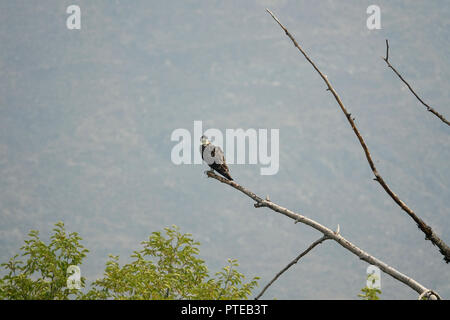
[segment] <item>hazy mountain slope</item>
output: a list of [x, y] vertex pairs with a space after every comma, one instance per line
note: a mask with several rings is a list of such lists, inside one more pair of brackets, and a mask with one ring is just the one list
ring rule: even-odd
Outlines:
[[[446, 297], [450, 297], [450, 272], [436, 249], [375, 182], [357, 140], [340, 109], [320, 79], [264, 9], [271, 7], [329, 78], [354, 117], [371, 150], [379, 170], [394, 191], [449, 243], [450, 145], [449, 128], [425, 110], [380, 59], [385, 53], [384, 38], [391, 39], [391, 61], [427, 102], [449, 118], [449, 7], [444, 1], [378, 1], [382, 11], [382, 30], [369, 31], [366, 27], [368, 1], [244, 1], [183, 1], [167, 3], [146, 1], [78, 1], [82, 11], [82, 30], [70, 31], [65, 28], [66, 10], [71, 1], [0, 1], [0, 143], [0, 262], [16, 253], [29, 229], [39, 229], [46, 237], [55, 222], [62, 219], [70, 231], [78, 231], [91, 251], [81, 271], [91, 282], [102, 273], [108, 253], [120, 254], [124, 261], [151, 232], [175, 223], [201, 242], [201, 255], [215, 272], [230, 257], [239, 259], [244, 274], [262, 276], [261, 286], [320, 235], [315, 231], [262, 208], [255, 210], [248, 198], [202, 174], [207, 165], [174, 165], [169, 157], [175, 143], [169, 139], [174, 129], [185, 128], [193, 132], [193, 120], [202, 120], [204, 128], [280, 129], [280, 170], [276, 176], [260, 176], [259, 165], [230, 165], [236, 181], [282, 205], [302, 213], [330, 227], [340, 226], [342, 234], [352, 242]], [[325, 242], [285, 275], [266, 293], [265, 298], [315, 299], [354, 298], [365, 284], [366, 264], [331, 242]], [[382, 275], [382, 298], [415, 298], [412, 290]]]

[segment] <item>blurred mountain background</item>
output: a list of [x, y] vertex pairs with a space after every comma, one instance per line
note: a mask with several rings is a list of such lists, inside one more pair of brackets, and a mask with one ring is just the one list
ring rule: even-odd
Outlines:
[[[90, 252], [80, 270], [90, 283], [102, 275], [108, 254], [120, 255], [123, 263], [152, 232], [174, 224], [201, 242], [201, 255], [213, 273], [226, 264], [227, 257], [239, 259], [241, 272], [249, 277], [261, 276], [260, 289], [291, 260], [322, 234], [266, 209], [254, 209], [252, 201], [240, 193], [203, 175], [207, 165], [173, 165], [170, 156], [175, 143], [170, 138], [174, 129], [185, 128], [192, 132], [194, 120], [203, 120], [203, 129], [280, 129], [280, 171], [274, 176], [260, 176], [260, 165], [229, 165], [234, 180], [261, 196], [269, 195], [272, 201], [303, 214], [333, 229], [339, 224], [343, 237], [448, 299], [450, 295], [450, 270], [436, 248], [375, 181], [357, 140], [341, 110], [317, 74], [264, 9], [271, 9], [328, 77], [354, 118], [386, 183], [450, 245], [450, 128], [423, 108], [380, 57], [385, 56], [385, 38], [390, 39], [390, 60], [426, 102], [450, 118], [450, 7], [448, 1], [259, 1], [64, 1], [0, 1], [0, 263], [17, 253], [30, 229], [38, 229], [45, 240], [56, 222], [62, 219], [69, 231], [77, 231]], [[320, 245], [282, 276], [262, 297], [269, 299], [355, 299], [366, 282], [366, 264], [331, 240]], [[417, 293], [382, 273], [382, 299], [415, 299]], [[66, 29], [67, 7], [75, 3], [81, 7], [81, 30]], [[368, 30], [366, 8], [373, 3], [381, 8], [381, 30]], [[193, 141], [193, 152], [197, 152], [198, 141]]]

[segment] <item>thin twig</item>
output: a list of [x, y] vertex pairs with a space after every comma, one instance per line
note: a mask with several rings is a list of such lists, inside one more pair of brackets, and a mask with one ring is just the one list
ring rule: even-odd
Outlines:
[[413, 279], [396, 270], [396, 269], [390, 266], [359, 248], [346, 239], [338, 232], [333, 231], [330, 229], [307, 217], [283, 207], [269, 200], [265, 200], [258, 196], [256, 194], [240, 185], [235, 181], [231, 181], [220, 176], [211, 171], [206, 171], [207, 176], [215, 179], [241, 192], [255, 201], [254, 208], [260, 208], [265, 207], [282, 214], [294, 220], [309, 226], [322, 233], [322, 234], [335, 241], [343, 247], [370, 264], [378, 266], [382, 271], [408, 286], [420, 294], [428, 289]]
[[438, 112], [433, 108], [423, 101], [416, 93], [412, 88], [410, 85], [402, 76], [391, 64], [389, 61], [389, 43], [387, 38], [386, 40], [386, 57], [382, 58], [386, 63], [402, 81], [404, 83], [417, 99], [420, 102], [426, 107], [428, 111], [432, 113], [436, 116], [443, 122], [450, 126], [450, 121], [446, 120], [444, 116]]
[[284, 31], [294, 44], [294, 46], [298, 49], [317, 72], [326, 84], [328, 89], [333, 95], [347, 119], [349, 123], [360, 143], [370, 167], [375, 177], [374, 180], [378, 182], [389, 195], [416, 223], [419, 228], [425, 235], [425, 239], [430, 240], [435, 245], [439, 247], [441, 253], [444, 257], [444, 261], [449, 264], [450, 260], [450, 249], [443, 240], [441, 240], [427, 224], [415, 214], [413, 210], [408, 207], [390, 188], [378, 172], [368, 148], [351, 115], [347, 110], [339, 96], [329, 81], [327, 76], [322, 73], [289, 32], [281, 23], [270, 10], [266, 9], [266, 10]]
[[293, 265], [297, 263], [300, 259], [308, 253], [315, 247], [330, 238], [328, 236], [324, 235], [324, 236], [314, 242], [304, 251], [299, 255], [292, 261], [279, 272], [275, 275], [275, 276], [263, 289], [255, 298], [255, 300], [258, 300], [273, 283], [286, 271]]
[[389, 43], [387, 38], [386, 41], [386, 56], [384, 60], [387, 62], [389, 58]]

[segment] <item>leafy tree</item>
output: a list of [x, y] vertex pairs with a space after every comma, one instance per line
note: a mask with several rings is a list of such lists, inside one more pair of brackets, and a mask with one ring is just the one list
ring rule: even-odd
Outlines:
[[202, 259], [196, 257], [199, 253], [199, 242], [194, 241], [191, 234], [181, 234], [176, 226], [165, 228], [166, 238], [159, 232], [153, 232], [147, 241], [142, 242], [143, 250], [135, 251], [131, 257], [135, 259], [131, 262], [120, 268], [117, 256], [111, 256], [107, 263], [104, 278], [98, 280], [93, 283], [94, 288], [82, 298], [91, 299], [215, 299], [246, 299], [251, 294], [251, 290], [257, 285], [257, 277], [248, 283], [243, 283], [244, 275], [235, 270], [238, 265], [236, 260], [228, 259], [229, 265], [215, 274], [217, 278], [210, 278], [207, 267]]
[[[244, 283], [245, 276], [237, 271], [238, 264], [236, 260], [228, 259], [228, 265], [211, 277], [203, 260], [199, 259], [199, 242], [194, 241], [191, 234], [181, 234], [178, 227], [165, 228], [165, 236], [158, 232], [153, 232], [147, 241], [142, 242], [143, 249], [132, 254], [133, 261], [120, 267], [118, 256], [111, 255], [104, 272], [104, 277], [93, 282], [89, 291], [85, 294], [74, 288], [68, 288], [68, 279], [71, 274], [67, 271], [70, 265], [80, 266], [88, 251], [80, 243], [81, 238], [74, 232], [67, 235], [62, 222], [57, 222], [48, 245], [40, 240], [38, 231], [30, 230], [29, 237], [21, 248], [23, 262], [17, 254], [6, 263], [1, 264], [7, 273], [0, 281], [0, 299], [176, 299], [247, 299], [257, 284], [257, 276], [248, 283]], [[85, 278], [81, 277], [81, 286], [85, 286]]]
[[[54, 233], [51, 237], [48, 245], [39, 239], [39, 232], [35, 230], [31, 230], [28, 235], [29, 239], [25, 240], [25, 245], [20, 248], [23, 252], [21, 256], [25, 261], [19, 260], [19, 255], [17, 254], [6, 263], [0, 264], [8, 272], [0, 281], [0, 299], [69, 299], [70, 295], [78, 296], [79, 292], [75, 287], [71, 289], [67, 288], [67, 280], [70, 275], [67, 271], [70, 265], [80, 265], [88, 250], [83, 247], [79, 242], [81, 239], [76, 232], [66, 234], [63, 222], [59, 222], [55, 224]], [[81, 285], [84, 285], [85, 279], [81, 277]]]

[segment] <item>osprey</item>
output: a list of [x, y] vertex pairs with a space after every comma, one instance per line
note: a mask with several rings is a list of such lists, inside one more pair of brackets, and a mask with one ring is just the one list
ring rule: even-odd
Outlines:
[[212, 145], [210, 141], [208, 140], [206, 136], [201, 136], [201, 144], [200, 151], [203, 159], [210, 167], [214, 172], [214, 170], [229, 180], [233, 180], [229, 173], [229, 169], [225, 161], [224, 153], [220, 147]]

